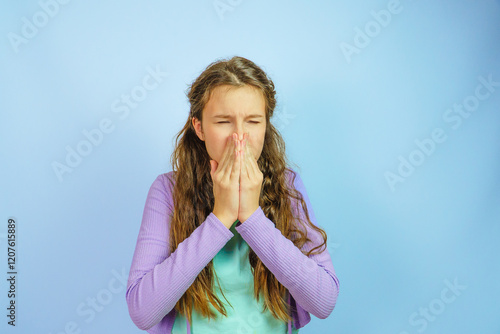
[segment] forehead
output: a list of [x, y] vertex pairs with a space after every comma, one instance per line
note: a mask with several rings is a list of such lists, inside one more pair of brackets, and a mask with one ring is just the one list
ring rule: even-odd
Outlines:
[[260, 89], [249, 85], [246, 85], [242, 87], [237, 87], [226, 85], [222, 85], [213, 89], [207, 102], [204, 109], [209, 115], [220, 114], [239, 114], [241, 113], [246, 114], [248, 113], [264, 115], [265, 111], [265, 101], [263, 93]]

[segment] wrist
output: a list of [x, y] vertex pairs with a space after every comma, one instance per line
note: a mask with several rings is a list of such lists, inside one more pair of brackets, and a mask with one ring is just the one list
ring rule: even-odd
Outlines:
[[218, 213], [215, 211], [212, 212], [221, 223], [229, 229], [231, 227], [235, 220], [229, 219], [223, 215]]

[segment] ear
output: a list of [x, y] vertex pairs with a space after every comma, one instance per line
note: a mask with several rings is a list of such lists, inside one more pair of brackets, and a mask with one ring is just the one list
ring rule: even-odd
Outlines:
[[203, 131], [201, 126], [201, 122], [195, 117], [192, 117], [192, 121], [193, 127], [194, 128], [196, 133], [200, 140], [204, 141], [205, 139]]

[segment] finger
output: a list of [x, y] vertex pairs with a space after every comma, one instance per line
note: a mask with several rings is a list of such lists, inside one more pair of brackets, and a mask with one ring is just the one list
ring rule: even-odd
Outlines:
[[256, 170], [258, 167], [254, 158], [251, 150], [251, 146], [247, 139], [245, 139], [245, 161], [248, 177], [248, 178], [252, 179], [257, 176], [256, 175], [257, 171]]
[[255, 161], [257, 160], [254, 155], [252, 150], [251, 149], [252, 146], [251, 146], [249, 138], [249, 134], [247, 134], [247, 137], [245, 141], [247, 144], [249, 154], [250, 152], [250, 157]]
[[223, 162], [221, 168], [221, 179], [225, 180], [226, 181], [229, 179], [231, 171], [231, 167], [233, 163], [235, 152], [236, 147], [235, 145], [235, 141], [233, 136], [230, 136], [227, 144], [223, 159]]
[[222, 171], [224, 166], [227, 159], [227, 156], [229, 152], [231, 141], [231, 137], [227, 137], [225, 141], [225, 145], [223, 153], [218, 163], [217, 169], [216, 171], [217, 173], [222, 175]]
[[232, 163], [230, 174], [231, 174], [230, 178], [232, 184], [238, 182], [239, 184], [240, 177], [241, 159], [242, 152], [240, 151], [241, 145], [239, 141], [237, 141], [237, 147], [234, 154], [233, 165]]
[[248, 172], [247, 151], [246, 153], [245, 141], [243, 140], [242, 144], [243, 148], [242, 151], [241, 172], [241, 176], [240, 176], [242, 180], [244, 179], [245, 181], [248, 180], [249, 175]]

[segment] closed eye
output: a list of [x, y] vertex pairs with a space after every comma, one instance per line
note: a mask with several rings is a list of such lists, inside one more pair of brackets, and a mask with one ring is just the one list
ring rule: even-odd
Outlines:
[[[220, 121], [222, 122], [216, 122], [219, 124], [228, 123], [230, 122], [224, 121]], [[250, 121], [250, 123], [252, 123], [257, 124], [261, 122], [254, 121]]]

